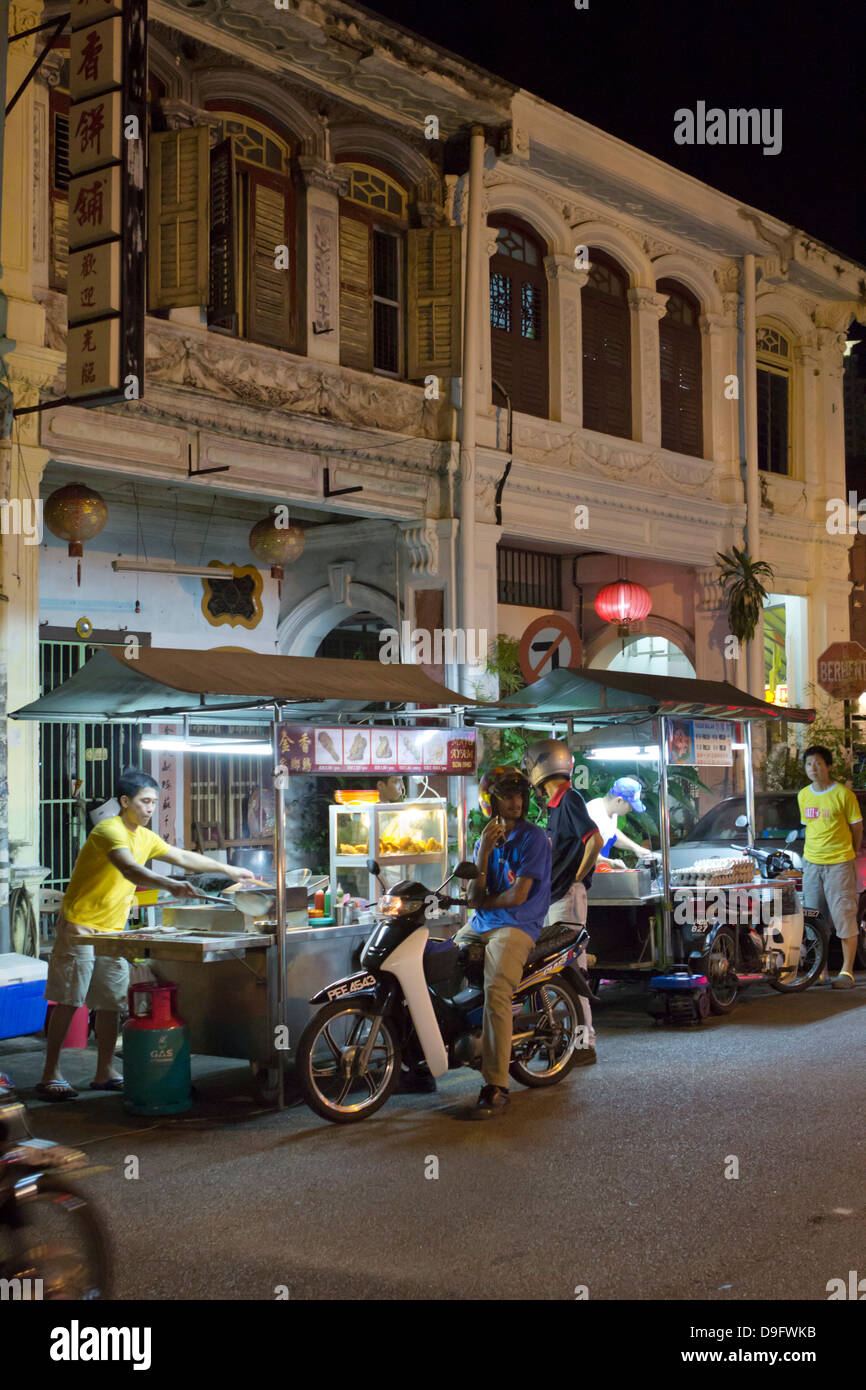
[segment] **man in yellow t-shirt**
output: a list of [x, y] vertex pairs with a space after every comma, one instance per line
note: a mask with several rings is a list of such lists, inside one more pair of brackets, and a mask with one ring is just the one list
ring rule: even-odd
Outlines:
[[849, 787], [835, 781], [831, 775], [832, 752], [824, 746], [813, 745], [804, 752], [804, 766], [811, 785], [800, 790], [798, 797], [801, 820], [805, 826], [803, 889], [804, 906], [822, 908], [825, 903], [842, 947], [843, 957], [842, 970], [832, 982], [834, 988], [849, 989], [854, 987], [853, 968], [858, 938], [858, 897], [855, 861], [862, 841], [863, 825], [859, 802]]
[[122, 773], [117, 787], [122, 813], [97, 823], [79, 854], [58, 914], [54, 947], [49, 961], [45, 998], [56, 1002], [48, 1027], [44, 1072], [36, 1092], [43, 1100], [56, 1101], [74, 1098], [79, 1094], [59, 1074], [59, 1056], [76, 1009], [84, 1004], [95, 1011], [98, 1052], [96, 1071], [91, 1090], [122, 1090], [122, 1080], [113, 1067], [119, 1012], [126, 1004], [130, 968], [126, 960], [94, 956], [93, 936], [123, 931], [136, 887], [168, 889], [176, 897], [197, 897], [197, 889], [185, 881], [143, 868], [149, 859], [162, 859], [189, 872], [219, 872], [236, 880], [253, 878], [250, 870], [228, 866], [206, 856], [170, 846], [147, 826], [157, 806], [158, 782], [138, 768], [129, 768]]

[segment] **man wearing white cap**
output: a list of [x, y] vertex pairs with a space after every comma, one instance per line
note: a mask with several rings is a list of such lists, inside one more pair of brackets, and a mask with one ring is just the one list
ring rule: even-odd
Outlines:
[[646, 809], [640, 798], [641, 786], [637, 779], [632, 777], [624, 777], [615, 781], [606, 795], [592, 800], [587, 805], [587, 813], [599, 828], [604, 842], [600, 856], [609, 859], [613, 848], [629, 850], [640, 858], [651, 852], [633, 841], [618, 829], [618, 816], [633, 811], [641, 813]]

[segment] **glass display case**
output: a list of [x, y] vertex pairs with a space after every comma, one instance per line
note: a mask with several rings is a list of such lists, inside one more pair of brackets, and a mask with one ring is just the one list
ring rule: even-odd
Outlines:
[[367, 857], [375, 858], [379, 862], [383, 882], [389, 887], [405, 879], [417, 880], [432, 888], [438, 887], [447, 875], [447, 830], [445, 801], [440, 798], [425, 798], [417, 801], [349, 806], [333, 805], [330, 809], [330, 877], [332, 889], [339, 887], [352, 896], [374, 901], [381, 895], [381, 889], [366, 867]]

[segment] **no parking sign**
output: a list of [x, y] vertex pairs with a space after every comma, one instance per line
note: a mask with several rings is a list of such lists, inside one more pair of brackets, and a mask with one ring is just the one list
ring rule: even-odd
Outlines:
[[556, 614], [548, 614], [534, 620], [525, 630], [520, 641], [518, 657], [525, 681], [529, 684], [556, 669], [580, 666], [582, 659], [582, 643], [576, 628], [568, 619]]

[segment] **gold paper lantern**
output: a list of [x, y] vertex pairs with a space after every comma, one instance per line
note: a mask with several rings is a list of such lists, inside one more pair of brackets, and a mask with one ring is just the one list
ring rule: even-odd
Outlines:
[[305, 545], [305, 535], [303, 529], [296, 525], [283, 527], [276, 524], [276, 517], [272, 514], [256, 523], [250, 531], [248, 541], [250, 549], [256, 559], [270, 566], [270, 576], [278, 581], [278, 596], [281, 596], [281, 583], [284, 576], [284, 567], [296, 561], [302, 553]]
[[85, 485], [72, 483], [53, 492], [45, 501], [43, 516], [45, 523], [51, 532], [60, 539], [68, 542], [69, 557], [78, 558], [77, 581], [80, 587], [81, 575], [81, 565], [80, 558], [83, 554], [83, 542], [91, 540], [103, 530], [108, 518], [108, 509], [102, 497], [93, 489]]

